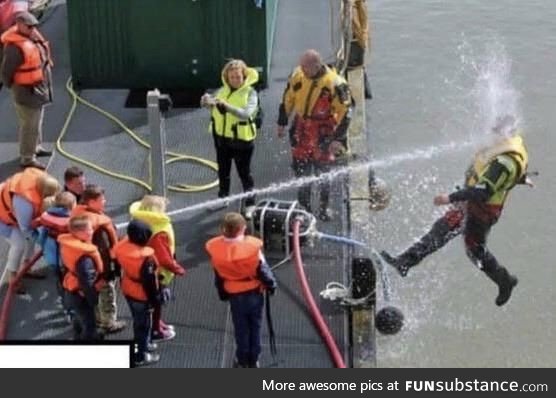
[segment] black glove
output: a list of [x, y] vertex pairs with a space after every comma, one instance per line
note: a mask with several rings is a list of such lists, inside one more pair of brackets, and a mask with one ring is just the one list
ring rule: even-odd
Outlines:
[[276, 291], [276, 287], [267, 287], [267, 290], [272, 297], [274, 295]]
[[225, 114], [227, 111], [226, 106], [224, 104], [220, 103], [219, 102], [216, 106], [216, 107], [221, 114]]

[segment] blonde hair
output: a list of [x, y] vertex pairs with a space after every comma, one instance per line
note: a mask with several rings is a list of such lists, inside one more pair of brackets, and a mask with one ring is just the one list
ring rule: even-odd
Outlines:
[[242, 228], [246, 226], [246, 221], [243, 216], [239, 213], [233, 212], [225, 214], [221, 224], [221, 230], [223, 235], [227, 238], [233, 238], [237, 237], [240, 232], [241, 232]]
[[48, 174], [44, 174], [39, 177], [37, 181], [37, 189], [43, 199], [47, 197], [56, 195], [60, 190], [60, 185], [56, 179]]
[[53, 196], [48, 196], [42, 200], [41, 211], [44, 212], [55, 205], [55, 197]]
[[165, 213], [168, 202], [167, 198], [162, 196], [152, 195], [145, 195], [141, 201], [139, 208], [139, 210], [146, 211], [150, 211], [160, 213]]
[[93, 225], [90, 219], [87, 215], [79, 215], [71, 218], [70, 217], [69, 224], [69, 228], [70, 232], [74, 233], [77, 232], [85, 231], [89, 225]]
[[242, 73], [245, 79], [247, 76], [247, 69], [248, 69], [247, 65], [243, 60], [237, 59], [232, 59], [226, 63], [222, 70], [222, 74], [226, 82], [229, 84], [228, 77], [228, 73], [232, 70], [237, 69], [241, 70]]
[[76, 203], [76, 199], [74, 195], [72, 193], [68, 192], [60, 192], [55, 196], [54, 201], [54, 205], [58, 207], [64, 208], [68, 210], [72, 210], [75, 207]]

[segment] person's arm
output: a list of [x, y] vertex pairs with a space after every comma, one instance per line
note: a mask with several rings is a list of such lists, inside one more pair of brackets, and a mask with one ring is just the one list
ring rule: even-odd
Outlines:
[[257, 277], [270, 292], [273, 293], [277, 287], [277, 283], [274, 275], [264, 256], [261, 251], [260, 256], [260, 261], [259, 266], [257, 270]]
[[185, 274], [185, 269], [176, 261], [171, 252], [170, 247], [170, 241], [168, 235], [165, 233], [161, 232], [152, 237], [149, 243], [149, 246], [152, 247], [155, 252], [156, 257], [160, 266], [175, 274], [180, 276]]
[[16, 70], [23, 64], [24, 60], [23, 55], [20, 49], [13, 45], [9, 45], [4, 47], [4, 49], [1, 67], [1, 73], [2, 81], [9, 89], [12, 86]]
[[301, 87], [301, 82], [295, 82], [296, 70], [289, 76], [287, 84], [282, 97], [282, 101], [279, 107], [279, 114], [277, 124], [282, 127], [287, 126], [290, 114], [293, 110], [295, 103], [295, 94]]
[[221, 301], [225, 301], [229, 299], [229, 295], [224, 288], [224, 280], [220, 277], [216, 271], [214, 271], [214, 282], [219, 298]]
[[479, 186], [463, 188], [448, 195], [450, 204], [451, 203], [461, 202], [470, 200], [478, 202], [486, 202], [491, 195], [486, 187]]
[[343, 118], [337, 126], [334, 132], [334, 140], [339, 142], [345, 147], [347, 147], [348, 131], [352, 116], [352, 107], [350, 106], [345, 114]]
[[232, 114], [242, 121], [245, 121], [254, 116], [257, 109], [258, 103], [258, 95], [255, 89], [251, 89], [248, 99], [247, 105], [241, 108], [233, 106], [222, 100], [218, 100], [221, 105], [222, 103], [224, 110]]
[[105, 224], [104, 224], [97, 228], [93, 235], [92, 242], [99, 250], [100, 255], [103, 263], [104, 268], [102, 277], [108, 281], [113, 281], [119, 275], [119, 270], [112, 260], [111, 250], [113, 246], [113, 239], [109, 230]]
[[[351, 92], [348, 83], [342, 77], [338, 76], [335, 84], [333, 98], [331, 106], [334, 113], [339, 124], [343, 121], [353, 105], [352, 102]], [[345, 133], [347, 134], [347, 130]]]
[[85, 298], [90, 306], [96, 306], [98, 301], [98, 293], [95, 287], [95, 283], [98, 277], [94, 262], [92, 258], [88, 256], [84, 256], [79, 259], [76, 269], [80, 288]]
[[146, 293], [149, 304], [153, 307], [157, 305], [160, 302], [159, 291], [157, 284], [156, 268], [156, 264], [153, 259], [147, 258], [143, 264], [141, 270], [141, 275], [142, 285]]

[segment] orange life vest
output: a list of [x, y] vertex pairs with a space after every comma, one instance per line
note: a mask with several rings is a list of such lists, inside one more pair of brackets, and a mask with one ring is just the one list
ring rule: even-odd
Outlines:
[[3, 183], [0, 187], [0, 221], [8, 225], [17, 225], [17, 221], [13, 209], [13, 196], [16, 195], [23, 197], [31, 203], [33, 207], [33, 218], [37, 218], [41, 214], [41, 210], [43, 199], [37, 188], [37, 180], [46, 173], [38, 168], [27, 168], [23, 171], [15, 174]]
[[91, 258], [94, 262], [97, 275], [97, 279], [95, 283], [96, 290], [99, 291], [104, 282], [101, 278], [103, 271], [102, 261], [97, 247], [91, 243], [84, 242], [76, 238], [70, 234], [63, 234], [58, 237], [58, 241], [60, 245], [60, 251], [62, 262], [66, 271], [63, 281], [63, 286], [66, 291], [73, 293], [77, 292], [81, 293], [81, 290], [77, 274], [77, 264], [82, 257], [87, 256]]
[[334, 154], [328, 150], [328, 145], [331, 141], [337, 124], [333, 114], [331, 113], [332, 97], [330, 93], [325, 90], [323, 90], [315, 103], [310, 116], [307, 118], [297, 115], [294, 122], [295, 129], [293, 138], [292, 155], [295, 160], [312, 160], [324, 163], [329, 163], [335, 160]]
[[147, 301], [148, 297], [142, 284], [141, 273], [141, 269], [146, 260], [150, 258], [155, 262], [154, 250], [148, 246], [141, 247], [129, 241], [127, 237], [116, 244], [112, 251], [113, 256], [120, 265], [122, 269], [121, 286], [122, 291], [125, 296], [138, 301]]
[[43, 212], [38, 221], [38, 224], [46, 228], [49, 236], [56, 238], [60, 235], [64, 234], [69, 232], [69, 217], [61, 217], [50, 214], [47, 212]]
[[[1, 35], [1, 40], [3, 45], [13, 45], [19, 48], [23, 56], [24, 61], [15, 72], [13, 80], [15, 84], [20, 85], [34, 86], [44, 81], [45, 77], [44, 68], [53, 64], [51, 58], [49, 43], [44, 38], [36, 29], [34, 33], [38, 39], [33, 40], [28, 37], [21, 35], [18, 30], [17, 25], [14, 25]], [[46, 60], [43, 56], [39, 46], [43, 47], [46, 54]]]
[[257, 289], [262, 289], [262, 284], [257, 275], [257, 271], [260, 261], [260, 251], [263, 245], [262, 241], [256, 238], [249, 236], [240, 241], [228, 241], [221, 235], [210, 240], [206, 243], [205, 247], [211, 259], [212, 264], [216, 272], [223, 280], [223, 286], [225, 291], [231, 294], [240, 293]]
[[117, 243], [118, 239], [117, 234], [111, 219], [106, 215], [97, 213], [91, 210], [85, 205], [78, 205], [72, 210], [71, 217], [85, 215], [91, 220], [92, 227], [95, 233], [99, 230], [103, 230], [107, 232], [110, 240], [110, 246], [113, 247]]

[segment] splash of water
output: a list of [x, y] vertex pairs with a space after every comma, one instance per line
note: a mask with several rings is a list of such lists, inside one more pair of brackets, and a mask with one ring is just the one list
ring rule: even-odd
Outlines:
[[483, 131], [487, 131], [495, 125], [498, 118], [507, 115], [511, 115], [516, 119], [518, 126], [521, 121], [521, 112], [519, 108], [520, 93], [514, 88], [511, 82], [511, 61], [506, 52], [505, 48], [500, 43], [493, 43], [487, 49], [487, 59], [479, 65], [478, 74], [473, 93], [477, 104], [479, 115], [482, 115]]
[[446, 144], [430, 146], [425, 148], [418, 148], [411, 151], [390, 156], [385, 158], [362, 162], [343, 167], [336, 168], [329, 172], [316, 176], [297, 178], [282, 182], [273, 184], [263, 188], [253, 190], [248, 193], [243, 193], [232, 195], [226, 198], [220, 198], [200, 203], [187, 207], [168, 212], [168, 216], [174, 216], [226, 204], [226, 203], [241, 200], [252, 195], [266, 195], [289, 190], [321, 181], [330, 180], [334, 180], [346, 176], [351, 173], [366, 172], [371, 168], [378, 169], [391, 167], [403, 162], [412, 161], [420, 159], [430, 159], [445, 153], [459, 151], [474, 144], [468, 141], [458, 142], [453, 141]]
[[464, 79], [471, 79], [473, 86], [470, 91], [466, 87], [466, 83], [449, 82], [460, 89], [464, 97], [472, 101], [468, 106], [471, 111], [471, 117], [469, 129], [472, 139], [489, 140], [488, 134], [496, 124], [498, 118], [510, 115], [514, 117], [518, 126], [524, 124], [520, 105], [521, 93], [516, 89], [511, 80], [512, 62], [504, 45], [499, 40], [494, 40], [486, 44], [483, 53], [479, 55], [475, 54], [474, 49], [463, 35], [462, 42], [457, 48], [461, 62], [458, 71]]
[[[458, 48], [461, 63], [456, 68], [457, 76], [452, 80], [445, 79], [452, 95], [445, 104], [456, 110], [463, 131], [467, 131], [469, 142], [475, 143], [473, 149], [491, 142], [494, 135], [490, 133], [500, 117], [511, 114], [519, 127], [525, 123], [520, 106], [521, 95], [512, 82], [512, 63], [504, 46], [498, 41], [488, 43], [480, 55], [474, 53], [474, 49], [466, 40]], [[443, 307], [447, 304], [438, 302], [446, 297], [445, 291], [452, 282], [448, 280], [448, 274], [422, 268], [419, 274], [415, 275], [411, 281], [411, 289], [407, 292], [408, 282], [399, 278], [392, 280], [395, 296], [406, 317], [406, 326], [395, 342], [390, 341], [377, 346], [386, 349], [380, 354], [393, 359], [408, 355], [408, 341], [414, 342], [410, 335], [421, 333], [432, 324], [455, 330], [461, 330], [481, 328], [481, 324], [472, 321], [472, 315], [465, 316], [466, 307], [456, 314], [439, 311], [439, 307]], [[397, 187], [397, 202], [391, 207], [403, 215], [409, 212], [422, 212], [411, 219], [411, 225], [406, 225], [402, 217], [402, 222], [392, 223], [390, 215], [388, 221], [377, 227], [378, 220], [373, 220], [370, 236], [382, 238], [381, 244], [392, 247], [402, 236], [406, 247], [409, 231], [423, 233], [428, 232], [431, 215], [430, 208], [420, 209], [419, 204], [423, 202], [422, 195], [430, 195], [429, 190], [419, 191], [420, 185], [426, 185], [427, 180], [437, 183], [436, 178], [442, 172], [436, 169], [431, 175], [431, 169], [418, 175], [414, 175], [412, 181], [406, 184], [407, 177], [399, 176], [401, 181]], [[416, 222], [416, 218], [426, 224], [423, 231], [418, 231], [420, 222]], [[441, 261], [431, 258], [429, 262]], [[414, 203], [417, 203], [417, 209], [413, 209]], [[443, 258], [443, 266], [447, 259]]]

